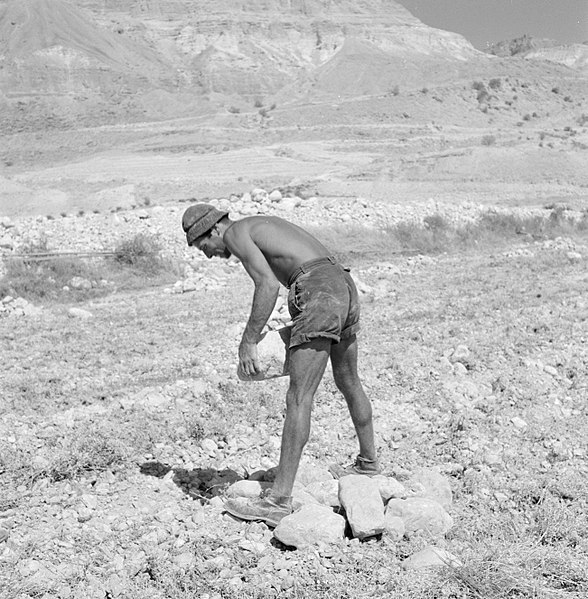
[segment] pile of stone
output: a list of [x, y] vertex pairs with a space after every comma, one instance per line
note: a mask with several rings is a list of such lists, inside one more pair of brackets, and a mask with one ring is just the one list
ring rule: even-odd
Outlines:
[[42, 309], [33, 305], [23, 298], [17, 297], [17, 299], [7, 294], [0, 302], [0, 317], [5, 317], [36, 316], [42, 313]]
[[[404, 483], [391, 476], [380, 475], [372, 477], [360, 475], [346, 475], [336, 480], [328, 470], [300, 466], [293, 493], [294, 512], [282, 519], [274, 531], [274, 537], [287, 546], [302, 548], [310, 546], [322, 547], [339, 543], [348, 535], [361, 541], [386, 534], [396, 540], [406, 536], [424, 535], [429, 541], [442, 538], [453, 526], [453, 520], [448, 511], [452, 504], [452, 493], [448, 480], [434, 469], [422, 469]], [[264, 480], [267, 474], [262, 471], [253, 474], [247, 479], [236, 482], [227, 488], [226, 495], [232, 498], [254, 498], [272, 485]]]

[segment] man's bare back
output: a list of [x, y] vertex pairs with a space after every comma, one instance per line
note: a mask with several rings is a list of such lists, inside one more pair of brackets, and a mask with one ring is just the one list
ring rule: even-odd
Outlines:
[[225, 232], [223, 239], [228, 249], [239, 258], [248, 253], [248, 248], [252, 242], [261, 252], [277, 280], [285, 286], [294, 270], [307, 261], [328, 256], [329, 252], [318, 240], [300, 227], [280, 218], [271, 216], [252, 216], [233, 222]]

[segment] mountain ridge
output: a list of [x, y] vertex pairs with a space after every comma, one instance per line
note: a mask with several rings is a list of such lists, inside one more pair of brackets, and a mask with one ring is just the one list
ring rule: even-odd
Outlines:
[[[507, 69], [499, 58], [477, 51], [462, 35], [427, 27], [400, 4], [389, 0], [217, 0], [75, 0], [0, 0], [0, 118], [11, 127], [34, 127], [49, 119], [55, 126], [163, 118], [246, 109], [260, 102], [328, 101], [357, 96], [379, 96], [391, 93], [399, 84], [414, 89], [446, 84], [471, 72]], [[36, 123], [24, 125], [28, 118]]]

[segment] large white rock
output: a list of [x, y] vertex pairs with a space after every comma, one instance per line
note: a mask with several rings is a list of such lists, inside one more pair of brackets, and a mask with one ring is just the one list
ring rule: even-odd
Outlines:
[[318, 504], [310, 504], [304, 506], [298, 511], [282, 519], [274, 531], [274, 536], [280, 541], [286, 545], [300, 548], [314, 545], [335, 544], [343, 539], [345, 527], [345, 520], [341, 515], [334, 513], [332, 509]]
[[226, 493], [227, 497], [232, 498], [242, 497], [245, 498], [254, 498], [259, 497], [264, 490], [271, 487], [272, 483], [260, 481], [246, 480], [241, 480], [234, 483], [226, 489]]
[[238, 366], [237, 373], [239, 378], [244, 381], [257, 381], [285, 376], [289, 375], [289, 350], [286, 343], [289, 342], [289, 327], [275, 331], [269, 331], [263, 335], [257, 346], [259, 360], [261, 371], [257, 374], [253, 376], [247, 376]]
[[378, 483], [367, 476], [357, 475], [348, 475], [339, 479], [339, 498], [341, 505], [344, 509], [354, 537], [362, 539], [380, 534], [385, 530], [384, 504], [380, 494]]
[[422, 530], [432, 536], [436, 536], [443, 535], [449, 531], [453, 525], [453, 519], [438, 502], [428, 498], [416, 497], [412, 497], [405, 499], [391, 499], [386, 506], [386, 518], [397, 516], [401, 518], [404, 522], [407, 536]]

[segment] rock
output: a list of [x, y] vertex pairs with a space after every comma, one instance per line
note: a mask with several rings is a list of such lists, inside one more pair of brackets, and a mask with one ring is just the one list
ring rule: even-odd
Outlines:
[[405, 486], [394, 478], [382, 475], [372, 476], [373, 481], [377, 482], [381, 498], [385, 503], [392, 498], [405, 498], [408, 496], [408, 492]]
[[278, 189], [274, 189], [269, 195], [269, 200], [272, 202], [280, 202], [282, 199], [282, 194]]
[[177, 555], [173, 558], [173, 563], [177, 566], [183, 570], [186, 570], [192, 567], [195, 563], [196, 558], [193, 552], [186, 551]]
[[518, 429], [523, 429], [527, 427], [528, 425], [525, 420], [519, 417], [516, 416], [511, 418], [511, 421], [514, 426]]
[[471, 363], [471, 354], [469, 349], [464, 345], [458, 345], [451, 353], [449, 356], [449, 361], [453, 364], [459, 362], [466, 366]]
[[68, 315], [71, 317], [83, 319], [88, 319], [93, 318], [93, 314], [90, 312], [81, 308], [71, 307], [68, 311]]
[[70, 288], [82, 290], [88, 290], [92, 288], [92, 284], [89, 280], [82, 277], [76, 276], [71, 279], [68, 283], [68, 285]]
[[0, 238], [0, 248], [4, 249], [13, 250], [15, 245], [15, 243], [13, 239], [10, 235], [5, 235], [1, 237]]
[[324, 468], [310, 464], [303, 463], [299, 465], [296, 477], [296, 483], [305, 486], [315, 482], [332, 481], [334, 480], [332, 476], [326, 468]]
[[348, 475], [339, 479], [339, 498], [341, 505], [344, 509], [354, 537], [362, 539], [382, 533], [385, 529], [384, 504], [380, 495], [379, 486], [377, 482], [368, 477], [359, 475]]
[[218, 450], [218, 445], [213, 439], [207, 438], [200, 441], [200, 446], [204, 452], [210, 455], [214, 456]]
[[459, 567], [462, 565], [457, 558], [450, 553], [442, 549], [429, 545], [422, 550], [414, 554], [402, 562], [402, 567], [405, 569], [418, 569], [426, 567], [446, 567], [444, 566]]
[[257, 346], [259, 360], [261, 371], [257, 375], [249, 376], [242, 372], [238, 366], [237, 373], [240, 380], [247, 381], [257, 381], [275, 378], [285, 376], [289, 374], [289, 350], [287, 346], [289, 342], [290, 327], [285, 327], [278, 331], [269, 331], [263, 335]]
[[269, 197], [267, 191], [261, 188], [256, 188], [251, 191], [251, 200], [254, 202], [259, 204], [269, 202]]
[[76, 512], [77, 516], [77, 521], [81, 523], [88, 522], [92, 518], [94, 514], [93, 510], [83, 506], [78, 508], [77, 508]]
[[340, 515], [333, 512], [330, 508], [316, 504], [304, 505], [300, 510], [282, 519], [274, 531], [274, 537], [286, 545], [298, 548], [317, 545], [338, 543], [343, 539], [345, 527], [345, 519]]
[[0, 543], [7, 541], [9, 537], [9, 531], [3, 528], [0, 528]]
[[419, 484], [424, 488], [424, 493], [420, 496], [437, 501], [444, 509], [448, 510], [452, 504], [452, 491], [448, 479], [442, 475], [435, 469], [424, 468], [419, 470], [411, 477], [410, 482]]
[[305, 505], [315, 504], [319, 504], [319, 501], [304, 488], [299, 486], [295, 486], [292, 493], [293, 506], [295, 510], [296, 510]]
[[306, 486], [306, 491], [312, 495], [320, 504], [332, 507], [339, 507], [340, 505], [338, 493], [339, 485], [337, 480], [331, 478], [328, 480], [321, 480], [312, 482]]
[[449, 531], [453, 525], [453, 519], [438, 502], [428, 498], [420, 497], [410, 497], [406, 499], [391, 499], [386, 507], [386, 517], [391, 517], [396, 516], [401, 518], [405, 525], [406, 533], [408, 536], [419, 531], [423, 531], [432, 536], [443, 535]]
[[229, 486], [226, 491], [226, 496], [232, 498], [240, 497], [247, 498], [252, 498], [259, 497], [264, 490], [271, 487], [272, 483], [260, 481], [248, 480], [240, 480]]
[[400, 540], [404, 536], [406, 529], [404, 522], [400, 517], [389, 514], [385, 514], [385, 531], [387, 535], [396, 540]]
[[291, 212], [292, 211], [299, 205], [300, 201], [294, 198], [283, 198], [279, 205], [281, 209], [287, 212]]

